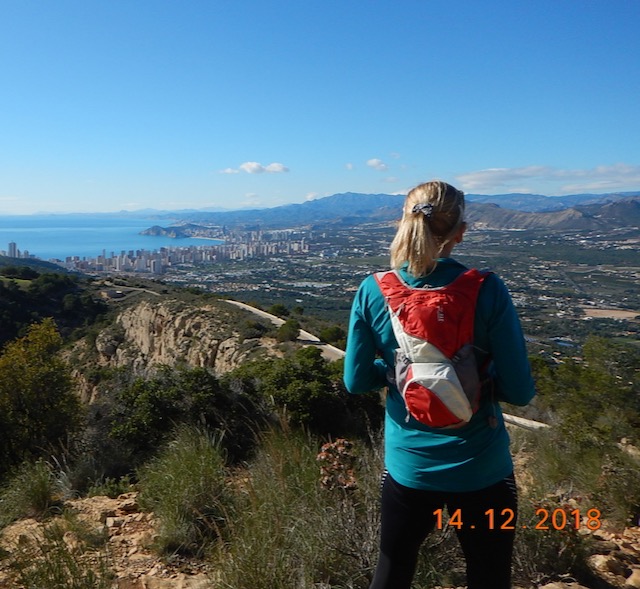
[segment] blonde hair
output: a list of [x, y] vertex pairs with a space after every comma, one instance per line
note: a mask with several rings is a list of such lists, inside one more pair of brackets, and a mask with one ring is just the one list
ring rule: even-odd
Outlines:
[[432, 181], [420, 185], [412, 189], [405, 199], [402, 218], [399, 224], [398, 230], [390, 248], [392, 268], [398, 268], [408, 262], [408, 271], [415, 276], [424, 276], [435, 268], [440, 252], [454, 237], [464, 222], [464, 212], [465, 204], [463, 192], [442, 181]]

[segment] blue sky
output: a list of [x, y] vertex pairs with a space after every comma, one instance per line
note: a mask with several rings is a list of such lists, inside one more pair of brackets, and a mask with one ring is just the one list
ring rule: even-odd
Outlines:
[[472, 193], [532, 192], [546, 194], [640, 190], [640, 0], [358, 0], [185, 0], [0, 0], [0, 214], [46, 211], [110, 211], [143, 209], [270, 207], [343, 192], [400, 193], [425, 180], [440, 178]]

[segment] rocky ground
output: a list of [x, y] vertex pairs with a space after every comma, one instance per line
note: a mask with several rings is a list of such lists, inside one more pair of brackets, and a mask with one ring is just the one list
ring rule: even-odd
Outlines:
[[[61, 523], [62, 528], [69, 528], [62, 534], [62, 540], [70, 552], [79, 555], [89, 567], [99, 568], [104, 562], [113, 575], [113, 587], [119, 589], [202, 589], [212, 586], [215, 577], [201, 561], [177, 560], [170, 564], [160, 559], [151, 549], [155, 533], [155, 523], [153, 514], [142, 512], [137, 504], [136, 493], [131, 492], [114, 499], [103, 496], [67, 501], [63, 507], [74, 515], [75, 524], [70, 524], [68, 519]], [[5, 528], [0, 536], [0, 548], [5, 557], [0, 562], [0, 589], [20, 589], [11, 566], [12, 555], [29, 550], [31, 545], [41, 545], [43, 538], [43, 524], [32, 519], [19, 521]], [[94, 548], [88, 547], [87, 536], [104, 539]]]
[[[60, 538], [68, 550], [96, 570], [104, 563], [113, 574], [113, 589], [216, 589], [215, 571], [211, 570], [201, 561], [178, 560], [168, 563], [157, 556], [151, 548], [154, 539], [156, 522], [153, 515], [140, 510], [135, 491], [113, 499], [103, 496], [67, 501], [64, 506], [67, 516], [53, 519], [60, 519]], [[625, 589], [640, 588], [640, 528], [634, 527], [619, 533], [598, 530], [593, 533], [596, 544], [595, 554], [590, 557], [590, 565], [594, 575], [594, 583], [589, 587]], [[10, 562], [19, 554], [29, 554], [29, 550], [43, 542], [44, 524], [30, 518], [14, 523], [0, 533], [0, 589], [21, 589]], [[586, 589], [571, 580], [538, 586], [543, 589]], [[95, 546], [91, 548], [89, 538], [93, 538]], [[95, 538], [102, 538], [96, 544]]]

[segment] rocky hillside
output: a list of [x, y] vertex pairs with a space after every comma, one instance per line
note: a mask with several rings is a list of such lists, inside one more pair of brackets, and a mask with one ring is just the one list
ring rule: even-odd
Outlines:
[[90, 370], [129, 368], [137, 375], [148, 375], [161, 365], [174, 366], [178, 365], [211, 369], [217, 376], [233, 369], [249, 358], [259, 355], [280, 356], [272, 338], [258, 338], [244, 339], [243, 326], [256, 319], [251, 313], [223, 301], [208, 301], [204, 303], [187, 303], [169, 298], [153, 297], [122, 308], [108, 326], [104, 327], [92, 338], [86, 338], [77, 343], [70, 355], [72, 365], [76, 367], [76, 376], [80, 377], [83, 401], [92, 402], [96, 392], [86, 375]]
[[470, 203], [467, 212], [468, 221], [476, 228], [499, 229], [597, 230], [609, 230], [621, 227], [636, 227], [640, 225], [640, 198], [630, 198], [615, 202], [571, 208], [548, 212], [527, 212], [502, 208], [496, 204]]

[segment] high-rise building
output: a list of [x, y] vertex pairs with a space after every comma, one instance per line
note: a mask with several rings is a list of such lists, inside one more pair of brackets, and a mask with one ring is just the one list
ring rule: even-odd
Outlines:
[[8, 256], [14, 258], [18, 257], [17, 252], [17, 244], [14, 242], [10, 242], [8, 246]]

